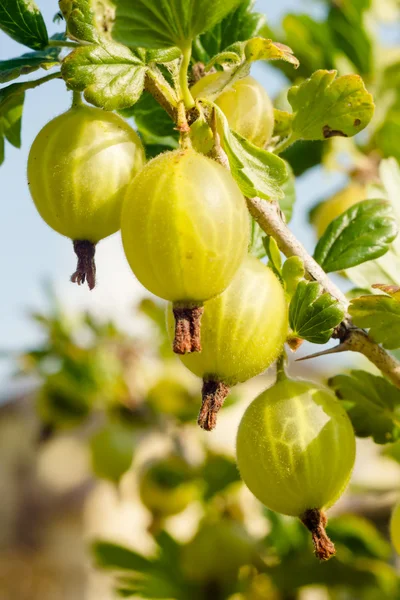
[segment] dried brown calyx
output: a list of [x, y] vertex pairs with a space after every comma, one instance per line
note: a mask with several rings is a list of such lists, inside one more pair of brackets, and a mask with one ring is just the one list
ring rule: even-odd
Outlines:
[[305, 512], [301, 518], [302, 523], [311, 531], [316, 556], [322, 561], [329, 560], [336, 552], [334, 544], [329, 538], [325, 530], [327, 522], [327, 518], [324, 512], [317, 509], [310, 509]]
[[198, 418], [198, 423], [205, 431], [210, 431], [215, 428], [217, 420], [217, 414], [224, 402], [224, 401], [228, 394], [230, 389], [225, 383], [218, 381], [209, 381], [203, 380], [202, 397], [202, 404]]
[[202, 306], [194, 306], [192, 307], [175, 305], [173, 307], [173, 312], [175, 319], [175, 335], [173, 345], [173, 351], [178, 354], [185, 354], [195, 352], [201, 352], [201, 335], [200, 331], [201, 327], [201, 319], [204, 309]]
[[84, 284], [86, 280], [89, 288], [91, 290], [95, 287], [96, 271], [96, 267], [94, 258], [95, 254], [95, 244], [86, 240], [74, 240], [73, 243], [74, 250], [77, 256], [77, 266], [76, 270], [71, 277], [71, 281], [79, 285]]

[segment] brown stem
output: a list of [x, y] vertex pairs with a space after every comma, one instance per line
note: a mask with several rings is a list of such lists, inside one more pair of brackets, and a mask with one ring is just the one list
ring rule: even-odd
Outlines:
[[71, 277], [71, 281], [80, 285], [86, 281], [90, 290], [91, 290], [95, 287], [96, 267], [94, 259], [95, 253], [95, 244], [92, 243], [86, 240], [74, 240], [73, 243], [74, 250], [78, 258], [76, 270]]
[[175, 335], [173, 345], [173, 351], [178, 354], [184, 354], [194, 352], [201, 352], [201, 334], [200, 329], [201, 323], [201, 319], [204, 309], [202, 306], [184, 307], [178, 305], [174, 305], [173, 310], [175, 321]]
[[315, 551], [315, 555], [322, 561], [326, 561], [336, 554], [335, 546], [327, 535], [325, 529], [327, 522], [327, 518], [324, 512], [317, 509], [310, 509], [305, 512], [301, 518], [302, 523], [308, 528], [312, 535]]
[[217, 420], [217, 414], [221, 407], [230, 390], [229, 386], [219, 381], [209, 381], [203, 380], [202, 397], [202, 404], [198, 418], [198, 423], [200, 427], [207, 431], [211, 431], [215, 428]]

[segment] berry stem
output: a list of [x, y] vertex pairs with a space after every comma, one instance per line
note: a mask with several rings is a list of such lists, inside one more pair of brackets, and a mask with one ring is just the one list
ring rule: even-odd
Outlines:
[[200, 331], [201, 319], [204, 309], [202, 306], [181, 306], [178, 304], [174, 304], [173, 309], [175, 320], [175, 336], [173, 344], [173, 351], [177, 354], [184, 354], [194, 352], [201, 352], [201, 344]]
[[179, 80], [181, 97], [187, 109], [193, 108], [195, 104], [194, 100], [190, 92], [188, 84], [188, 70], [190, 62], [191, 56], [191, 45], [186, 46], [188, 47], [182, 49], [182, 59], [179, 72]]
[[94, 259], [95, 253], [95, 245], [89, 241], [85, 240], [74, 240], [73, 243], [74, 250], [78, 258], [76, 270], [71, 277], [71, 281], [80, 285], [86, 281], [90, 290], [92, 290], [95, 286], [96, 268]]
[[315, 555], [322, 561], [326, 561], [336, 554], [335, 546], [326, 533], [325, 529], [327, 522], [327, 518], [324, 512], [317, 509], [310, 509], [305, 512], [301, 518], [302, 523], [308, 528], [312, 535], [315, 551]]
[[217, 413], [221, 408], [230, 390], [229, 386], [222, 382], [218, 381], [209, 381], [203, 380], [202, 397], [202, 404], [198, 418], [198, 423], [200, 427], [207, 431], [211, 431], [215, 428], [217, 420]]

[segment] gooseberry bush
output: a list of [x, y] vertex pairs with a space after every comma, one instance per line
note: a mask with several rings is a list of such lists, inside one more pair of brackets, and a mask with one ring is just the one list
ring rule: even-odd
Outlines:
[[[146, 409], [126, 405], [127, 350], [115, 352], [124, 335], [87, 323], [99, 341], [114, 340], [113, 360], [106, 366], [102, 352], [63, 356], [59, 373], [41, 373], [45, 380], [38, 396], [38, 411], [48, 431], [87, 420], [95, 408], [107, 421], [89, 441], [95, 475], [117, 483], [133, 462], [133, 442], [151, 427], [160, 427], [154, 414], [158, 412], [174, 423], [174, 449], [169, 456], [145, 464], [140, 471], [139, 496], [152, 515], [151, 529], [160, 551], [153, 560], [103, 540], [95, 543], [94, 552], [100, 566], [127, 572], [117, 580], [120, 594], [156, 598], [265, 598], [289, 598], [284, 575], [253, 541], [225, 492], [239, 477], [266, 509], [271, 529], [267, 538], [299, 576], [294, 589], [313, 582], [349, 585], [362, 578], [384, 598], [400, 588], [392, 571], [386, 573], [386, 588], [363, 560], [353, 568], [343, 559], [308, 579], [297, 562], [304, 552], [306, 528], [310, 530], [316, 556], [323, 562], [335, 555], [334, 540], [346, 551], [372, 562], [386, 557], [383, 540], [379, 551], [365, 549], [370, 534], [361, 522], [332, 526], [332, 540], [327, 536], [325, 511], [339, 499], [350, 480], [355, 458], [355, 436], [370, 437], [393, 453], [399, 437], [400, 350], [400, 178], [398, 142], [388, 133], [399, 128], [399, 56], [383, 51], [363, 23], [376, 16], [370, 2], [327, 2], [326, 21], [317, 22], [304, 15], [287, 15], [281, 32], [273, 32], [249, 0], [92, 0], [60, 0], [58, 17], [64, 31], [49, 38], [41, 13], [31, 0], [5, 0], [0, 8], [0, 28], [32, 51], [0, 63], [0, 100], [1, 132], [0, 159], [4, 161], [4, 139], [18, 147], [25, 91], [58, 78], [72, 94], [71, 109], [47, 123], [34, 140], [28, 159], [28, 185], [41, 218], [57, 232], [72, 240], [78, 263], [70, 281], [95, 288], [95, 245], [120, 229], [125, 255], [134, 275], [150, 293], [168, 302], [165, 315], [152, 301], [141, 307], [157, 324], [164, 342], [157, 349], [159, 361], [174, 352], [186, 368], [203, 380], [198, 424], [207, 432], [217, 427], [217, 415], [225, 401], [235, 401], [235, 387], [276, 364], [276, 379], [244, 412], [237, 434], [237, 464], [208, 451], [200, 469], [185, 453], [178, 427], [193, 421], [196, 395], [189, 393], [177, 375], [155, 378], [145, 395]], [[320, 163], [346, 172], [350, 184], [315, 207], [309, 216], [319, 238], [311, 257], [289, 228], [295, 204], [295, 178]], [[304, 358], [349, 351], [364, 354], [372, 368], [337, 374], [324, 385], [287, 376], [287, 358], [305, 342], [322, 345], [337, 339], [337, 343]], [[201, 500], [210, 510], [192, 540], [183, 547], [165, 531], [165, 520]], [[288, 87], [274, 101], [250, 73], [255, 61], [270, 62], [287, 77]], [[18, 77], [41, 69], [52, 70], [45, 77], [27, 81]], [[391, 529], [395, 548], [399, 547], [398, 511], [394, 513]], [[275, 513], [299, 518], [290, 530]], [[35, 355], [34, 368], [39, 370], [43, 356]]]

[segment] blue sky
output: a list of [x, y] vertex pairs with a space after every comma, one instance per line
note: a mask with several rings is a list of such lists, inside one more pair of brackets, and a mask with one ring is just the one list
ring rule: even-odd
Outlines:
[[[112, 316], [129, 329], [139, 326], [131, 316], [131, 308], [142, 289], [134, 278], [126, 264], [118, 234], [100, 243], [97, 252], [98, 286], [90, 293], [86, 287], [79, 287], [69, 283], [69, 276], [75, 268], [75, 258], [70, 241], [53, 232], [39, 217], [30, 198], [26, 178], [26, 166], [29, 149], [34, 138], [43, 126], [53, 117], [69, 108], [71, 98], [62, 81], [55, 80], [26, 93], [22, 132], [22, 148], [18, 150], [7, 144], [5, 162], [0, 168], [0, 255], [2, 259], [1, 309], [0, 314], [0, 350], [10, 351], [9, 359], [0, 362], [0, 398], [8, 387], [9, 375], [12, 364], [12, 351], [18, 351], [38, 341], [38, 331], [26, 316], [30, 310], [44, 308], [46, 299], [42, 286], [45, 281], [53, 282], [66, 307], [72, 310], [82, 307], [89, 307], [97, 313]], [[343, 182], [342, 175], [328, 174], [320, 169], [314, 169], [297, 181], [298, 200], [292, 227], [308, 249], [313, 250], [314, 237], [306, 220], [307, 208], [339, 187]], [[295, 0], [282, 0], [278, 2], [260, 0], [257, 4], [258, 11], [266, 13], [271, 23], [278, 23], [282, 15], [289, 11], [318, 13], [323, 5], [315, 2], [299, 2]], [[263, 84], [271, 95], [275, 95], [284, 83], [284, 79], [274, 69], [256, 65], [252, 72]], [[43, 13], [50, 35], [62, 29], [62, 25], [53, 24], [52, 19], [58, 8], [57, 2], [52, 0], [36, 0]], [[0, 60], [20, 55], [27, 50], [0, 32]], [[33, 79], [43, 74], [35, 73], [27, 78]]]

